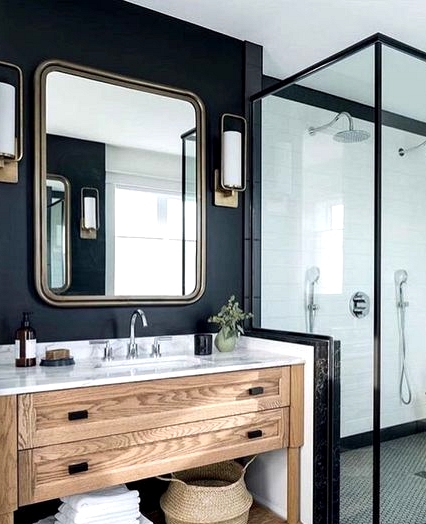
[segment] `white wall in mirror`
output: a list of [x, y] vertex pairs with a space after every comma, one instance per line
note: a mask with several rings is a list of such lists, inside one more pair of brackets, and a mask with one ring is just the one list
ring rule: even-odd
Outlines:
[[180, 136], [195, 126], [195, 111], [190, 103], [178, 99], [128, 88], [60, 72], [50, 72], [47, 78], [47, 112], [46, 119], [47, 133], [57, 135], [126, 147], [141, 148], [148, 150], [180, 154], [182, 146]]

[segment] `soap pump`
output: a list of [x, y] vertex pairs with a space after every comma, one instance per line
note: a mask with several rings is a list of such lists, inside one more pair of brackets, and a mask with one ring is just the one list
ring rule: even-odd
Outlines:
[[30, 313], [24, 311], [21, 326], [16, 330], [15, 337], [15, 365], [18, 367], [30, 367], [36, 365], [36, 333], [30, 324]]

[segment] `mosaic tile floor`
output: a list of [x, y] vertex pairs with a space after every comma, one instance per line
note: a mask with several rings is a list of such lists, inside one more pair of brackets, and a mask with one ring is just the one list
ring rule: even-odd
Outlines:
[[[426, 433], [419, 433], [406, 437], [385, 442], [381, 446], [381, 521], [384, 524], [426, 524]], [[345, 451], [341, 456], [340, 524], [369, 524], [372, 520], [372, 447], [365, 447], [355, 450]]]

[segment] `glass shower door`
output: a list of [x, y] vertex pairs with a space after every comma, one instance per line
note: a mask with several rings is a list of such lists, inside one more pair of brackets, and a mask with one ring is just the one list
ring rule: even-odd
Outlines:
[[259, 168], [261, 193], [259, 277], [255, 283], [255, 295], [262, 297], [255, 317], [262, 328], [330, 335], [341, 342], [341, 423], [340, 522], [346, 524], [364, 524], [372, 521], [373, 346], [374, 208], [374, 48], [370, 47], [318, 71], [256, 102], [255, 113], [261, 124]]
[[382, 310], [380, 448], [380, 518], [383, 523], [425, 524], [426, 520], [426, 382], [425, 336], [426, 316], [426, 149], [426, 103], [424, 92], [426, 77], [426, 62], [397, 49], [383, 45], [383, 72], [382, 181]]

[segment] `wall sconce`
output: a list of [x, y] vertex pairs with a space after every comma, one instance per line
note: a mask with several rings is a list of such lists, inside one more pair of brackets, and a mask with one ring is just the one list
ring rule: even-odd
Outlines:
[[[0, 82], [0, 182], [13, 183], [18, 183], [18, 162], [22, 159], [23, 153], [23, 74], [21, 69], [17, 66], [8, 62], [0, 61], [0, 66], [10, 68], [18, 73], [18, 105], [16, 99], [16, 89], [14, 85], [6, 82]], [[18, 121], [18, 136], [16, 136], [16, 125]], [[17, 110], [18, 109], [19, 116], [17, 118]]]
[[247, 122], [245, 118], [234, 114], [224, 113], [221, 118], [221, 170], [215, 170], [215, 186], [214, 205], [219, 206], [238, 208], [238, 192], [243, 192], [246, 188], [247, 141]]
[[96, 188], [82, 187], [81, 190], [81, 208], [80, 231], [80, 239], [97, 239], [97, 232], [99, 228], [100, 221], [99, 214], [99, 192]]

